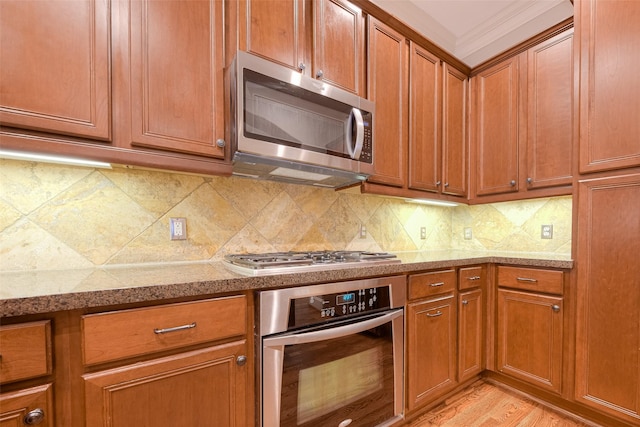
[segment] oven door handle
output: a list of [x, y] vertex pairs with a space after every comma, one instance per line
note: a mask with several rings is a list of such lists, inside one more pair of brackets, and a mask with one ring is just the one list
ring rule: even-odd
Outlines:
[[367, 330], [384, 324], [403, 315], [403, 310], [399, 309], [374, 318], [349, 324], [348, 325], [311, 332], [267, 338], [263, 340], [264, 347], [276, 347], [289, 345], [302, 344], [328, 340], [362, 332]]

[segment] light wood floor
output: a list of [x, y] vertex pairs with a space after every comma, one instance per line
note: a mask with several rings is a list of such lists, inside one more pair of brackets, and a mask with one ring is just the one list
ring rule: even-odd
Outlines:
[[409, 425], [409, 427], [430, 427], [434, 426], [457, 427], [531, 427], [593, 427], [599, 425], [580, 420], [571, 418], [548, 408], [510, 389], [479, 380], [430, 411]]

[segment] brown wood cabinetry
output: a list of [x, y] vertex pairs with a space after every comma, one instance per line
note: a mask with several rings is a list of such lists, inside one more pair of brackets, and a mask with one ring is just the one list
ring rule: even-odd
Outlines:
[[80, 0], [72, 2], [2, 2], [0, 17], [1, 57], [0, 80], [2, 96], [0, 111], [0, 144], [7, 149], [67, 155], [113, 163], [201, 173], [230, 174], [231, 166], [225, 162], [228, 151], [224, 143], [223, 56], [224, 27], [222, 2], [218, 0], [181, 2]]
[[112, 113], [111, 105], [109, 1], [38, 2], [10, 0], [0, 2], [0, 56], [2, 63], [0, 70], [0, 121], [3, 125], [106, 140], [110, 140]]
[[[126, 30], [121, 28], [121, 36], [129, 35], [128, 56], [123, 55], [115, 63], [118, 74], [129, 77], [117, 83], [123, 83], [128, 91], [127, 96], [118, 99], [124, 109], [119, 117], [121, 126], [130, 118], [130, 135], [125, 135], [132, 145], [223, 158], [225, 154], [224, 145], [223, 76], [224, 75], [222, 1], [130, 1], [130, 15]], [[222, 141], [218, 146], [217, 139]]]
[[527, 55], [527, 99], [526, 122], [527, 126], [526, 151], [525, 185], [527, 190], [559, 186], [571, 186], [572, 180], [573, 126], [574, 105], [573, 98], [573, 30], [569, 30], [545, 41], [528, 50]]
[[[247, 358], [249, 349], [246, 341], [247, 327], [247, 303], [245, 295], [95, 314], [83, 316], [82, 323], [83, 360], [86, 365], [97, 364], [145, 355], [145, 360], [88, 373], [83, 376], [85, 399], [86, 425], [97, 427], [151, 424], [157, 426], [195, 425], [246, 426], [252, 421], [252, 394], [249, 389], [252, 363]], [[154, 353], [181, 348], [188, 350], [166, 356], [153, 358]], [[212, 344], [204, 348], [189, 350], [189, 346]]]
[[409, 120], [409, 160], [408, 189], [462, 196], [466, 196], [466, 153], [466, 117], [467, 77], [415, 43], [410, 41]]
[[456, 365], [457, 323], [455, 290], [456, 286], [456, 270], [448, 270], [409, 275], [409, 303], [407, 307], [407, 376], [407, 395], [406, 404], [409, 411], [415, 410], [437, 398], [456, 385]]
[[6, 427], [35, 424], [47, 427], [54, 427], [53, 394], [53, 388], [48, 378], [42, 378], [41, 385], [33, 386], [33, 381], [24, 386], [22, 381], [34, 378], [45, 377], [52, 373], [51, 324], [50, 320], [45, 320], [0, 326], [0, 383], [4, 386], [10, 383], [15, 383], [12, 391], [7, 392], [3, 391], [0, 395], [0, 427]]
[[238, 358], [246, 355], [246, 342], [240, 341], [213, 347], [90, 374], [84, 376], [87, 414], [86, 426], [93, 427], [147, 425], [172, 427], [181, 425], [220, 426], [248, 426], [252, 420], [247, 413], [246, 401], [247, 391], [246, 386], [247, 366], [238, 366]]
[[[558, 394], [562, 392], [564, 310], [562, 293], [563, 283], [563, 272], [531, 269], [521, 269], [499, 266], [498, 271], [498, 289], [496, 334], [497, 338], [497, 368], [501, 372]], [[557, 281], [555, 289], [560, 289], [560, 295], [544, 295], [537, 287], [538, 282]], [[507, 289], [514, 284], [516, 290]], [[517, 277], [513, 281], [513, 272]], [[534, 292], [524, 292], [529, 290]]]
[[[375, 173], [364, 186], [364, 191], [401, 197], [425, 198], [441, 198], [441, 194], [466, 197], [467, 193], [467, 148], [466, 133], [467, 77], [424, 48], [370, 17], [369, 38], [369, 97], [376, 102], [375, 130], [376, 140], [374, 159]], [[409, 73], [405, 72], [408, 60]]]
[[52, 427], [56, 426], [53, 408], [53, 393], [51, 383], [39, 386], [0, 394], [0, 427], [16, 427], [26, 425], [37, 425], [41, 427]]
[[358, 94], [363, 94], [365, 73], [364, 64], [364, 17], [360, 9], [343, 0], [289, 0], [265, 1], [248, 0], [240, 2], [239, 48], [327, 82], [346, 90]]
[[400, 187], [406, 183], [407, 147], [407, 124], [408, 104], [407, 41], [404, 36], [369, 15], [368, 36], [368, 98], [376, 103], [376, 108], [374, 122], [375, 146], [374, 157], [374, 174], [369, 178], [370, 182]]
[[579, 156], [580, 172], [584, 173], [640, 166], [640, 96], [640, 75], [637, 71], [640, 67], [640, 51], [636, 43], [640, 38], [640, 26], [637, 21], [640, 11], [640, 2], [632, 1], [613, 1], [575, 0], [576, 39], [579, 44], [580, 78], [580, 119]]
[[576, 399], [584, 404], [637, 425], [640, 421], [640, 279], [638, 268], [638, 255], [640, 251], [640, 174], [635, 174], [581, 181], [578, 185], [577, 268], [576, 395]]
[[520, 56], [514, 56], [480, 73], [472, 78], [474, 106], [473, 110], [473, 138], [472, 145], [475, 155], [475, 196], [489, 195], [513, 192], [518, 191], [518, 116], [519, 66]]
[[441, 191], [445, 194], [464, 197], [468, 196], [468, 130], [467, 106], [468, 100], [468, 77], [464, 74], [446, 63], [443, 63], [442, 141], [442, 184]]
[[473, 84], [472, 164], [476, 164], [476, 170], [472, 177], [473, 194], [478, 202], [516, 199], [567, 194], [571, 194], [574, 115], [573, 88], [573, 28], [561, 32], [517, 55], [507, 59], [482, 71], [472, 78]]
[[486, 279], [486, 267], [482, 266], [461, 268], [458, 273], [458, 288], [460, 292], [458, 296], [458, 381], [463, 382], [482, 372], [484, 368], [484, 321], [485, 317], [484, 294]]

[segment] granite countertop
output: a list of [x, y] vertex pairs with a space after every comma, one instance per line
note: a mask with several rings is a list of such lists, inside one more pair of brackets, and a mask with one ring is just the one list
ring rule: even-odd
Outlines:
[[240, 275], [226, 268], [222, 262], [172, 263], [120, 266], [75, 270], [40, 270], [0, 273], [0, 317], [6, 317], [132, 303], [148, 302], [175, 298], [192, 297], [232, 292], [357, 279], [368, 277], [411, 273], [412, 272], [483, 263], [493, 263], [566, 269], [572, 269], [573, 263], [570, 256], [542, 253], [448, 251], [397, 252], [396, 256], [403, 262], [397, 264], [366, 266], [334, 270], [251, 277]]

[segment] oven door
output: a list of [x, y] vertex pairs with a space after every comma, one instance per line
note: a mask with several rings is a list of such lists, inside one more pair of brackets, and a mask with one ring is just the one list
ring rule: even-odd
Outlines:
[[263, 339], [262, 390], [262, 423], [263, 427], [294, 426], [367, 427], [390, 424], [402, 418], [403, 404], [403, 309], [398, 309], [326, 329], [267, 337]]

